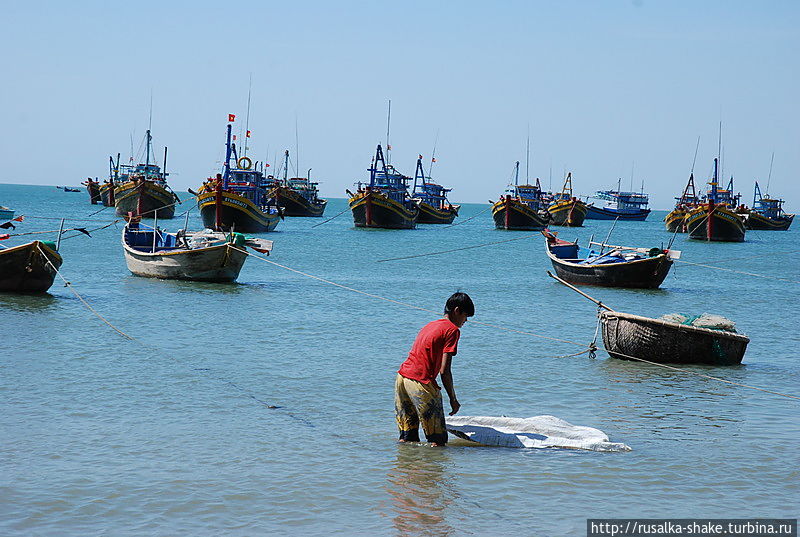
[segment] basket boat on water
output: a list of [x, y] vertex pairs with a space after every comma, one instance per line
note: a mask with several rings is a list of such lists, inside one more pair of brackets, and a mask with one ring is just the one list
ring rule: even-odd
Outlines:
[[623, 359], [639, 359], [661, 363], [724, 365], [737, 365], [741, 363], [749, 340], [747, 336], [733, 332], [699, 327], [613, 311], [605, 311], [600, 314], [604, 346], [611, 356]]

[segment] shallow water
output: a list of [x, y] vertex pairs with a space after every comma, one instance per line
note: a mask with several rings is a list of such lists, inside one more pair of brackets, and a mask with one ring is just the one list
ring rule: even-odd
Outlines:
[[[610, 359], [606, 355], [563, 357], [581, 350], [577, 345], [481, 326], [476, 321], [584, 344], [596, 334], [595, 306], [545, 276], [549, 265], [540, 235], [493, 230], [489, 211], [457, 227], [422, 226], [412, 231], [355, 230], [348, 213], [312, 230], [320, 219], [288, 219], [267, 237], [276, 242], [270, 260], [362, 291], [438, 312], [449, 294], [460, 288], [474, 297], [478, 315], [464, 326], [453, 375], [464, 415], [553, 416], [598, 429], [634, 448], [629, 454], [471, 447], [460, 441], [445, 449], [396, 444], [392, 396], [394, 374], [420, 327], [436, 315], [339, 288], [251, 258], [234, 285], [160, 281], [133, 277], [126, 269], [119, 243], [119, 225], [62, 242], [63, 275], [92, 307], [135, 341], [127, 341], [93, 315], [62, 282], [44, 296], [0, 295], [0, 324], [5, 334], [0, 359], [0, 535], [260, 535], [273, 533], [387, 535], [584, 535], [588, 517], [797, 517], [800, 505], [800, 458], [796, 452], [800, 402], [649, 365]], [[650, 316], [671, 312], [714, 312], [732, 319], [751, 339], [742, 367], [691, 367], [694, 371], [797, 396], [800, 392], [797, 309], [800, 274], [798, 232], [785, 232], [750, 232], [742, 244], [708, 244], [675, 238], [684, 260], [763, 275], [770, 279], [677, 263], [659, 291], [590, 288], [588, 292], [618, 310]], [[67, 194], [50, 187], [0, 185], [0, 202], [29, 216], [15, 232], [58, 229], [58, 222], [33, 216], [83, 218], [100, 208], [88, 204], [86, 194]], [[670, 240], [656, 211], [645, 223], [619, 222], [612, 235], [614, 243], [657, 247]], [[611, 222], [587, 221], [586, 228], [561, 230], [562, 238], [604, 239]], [[380, 263], [375, 261], [529, 236], [525, 239], [447, 254]], [[84, 222], [67, 221], [67, 226], [101, 227], [115, 218], [109, 209]], [[478, 204], [462, 207], [461, 222], [486, 208]], [[345, 208], [345, 200], [335, 199], [325, 212], [331, 217]], [[198, 228], [201, 220], [193, 209], [189, 227]], [[164, 226], [173, 231], [184, 224], [177, 218]]]

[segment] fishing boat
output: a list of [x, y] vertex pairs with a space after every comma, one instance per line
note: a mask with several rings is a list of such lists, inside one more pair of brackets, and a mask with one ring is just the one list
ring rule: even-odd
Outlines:
[[58, 186], [55, 188], [62, 190], [66, 193], [73, 193], [80, 192], [82, 191], [78, 188], [74, 188], [63, 186]]
[[616, 190], [612, 190], [598, 191], [593, 198], [606, 201], [605, 207], [598, 207], [591, 203], [587, 205], [586, 219], [609, 220], [645, 221], [651, 211], [648, 207], [649, 200], [648, 195], [641, 192], [624, 192], [620, 190], [620, 179]]
[[0, 246], [0, 291], [24, 293], [33, 293], [46, 292], [52, 285], [58, 270], [61, 266], [63, 261], [58, 251], [58, 246], [56, 242], [39, 240], [13, 247]]
[[349, 206], [352, 212], [355, 226], [359, 227], [393, 229], [414, 229], [420, 212], [418, 206], [410, 197], [408, 191], [408, 184], [411, 178], [400, 173], [390, 164], [385, 163], [382, 146], [378, 143], [375, 156], [369, 169], [370, 179], [368, 184], [357, 183], [357, 191], [353, 193], [347, 190], [349, 197]]
[[93, 181], [91, 177], [87, 177], [86, 181], [81, 184], [86, 186], [89, 196], [91, 204], [95, 204], [102, 203], [102, 200], [100, 190], [101, 186], [99, 180], [94, 180]]
[[[666, 277], [675, 259], [680, 258], [680, 252], [658, 248], [639, 248], [612, 245], [590, 241], [588, 251], [582, 251], [577, 242], [569, 242], [557, 238], [555, 234], [546, 230], [542, 232], [545, 237], [546, 252], [557, 275], [564, 280], [573, 284], [631, 288], [658, 288]], [[600, 247], [599, 253], [593, 250], [592, 246]]]
[[124, 216], [130, 213], [147, 218], [153, 218], [166, 219], [173, 218], [176, 204], [180, 203], [179, 199], [167, 184], [168, 173], [166, 172], [167, 148], [165, 147], [164, 154], [163, 169], [150, 160], [152, 152], [152, 139], [151, 132], [148, 128], [145, 135], [146, 157], [144, 163], [125, 165], [120, 166], [118, 157], [117, 164], [113, 169], [108, 181], [100, 187], [101, 200], [105, 206], [114, 206], [117, 216]]
[[745, 220], [745, 227], [750, 230], [788, 230], [792, 222], [795, 215], [784, 212], [782, 206], [785, 200], [772, 198], [768, 195], [762, 196], [758, 182], [756, 180], [754, 191], [754, 200], [752, 208], [744, 212]]
[[429, 175], [425, 176], [422, 164], [422, 157], [420, 154], [417, 163], [412, 194], [412, 199], [417, 205], [419, 209], [418, 223], [433, 224], [451, 224], [458, 214], [461, 205], [452, 205], [447, 199], [447, 195], [452, 189], [446, 188], [432, 181]]
[[204, 226], [217, 231], [233, 231], [257, 233], [273, 231], [283, 217], [270, 187], [273, 178], [265, 177], [263, 170], [246, 155], [239, 156], [236, 147], [232, 142], [232, 127], [229, 122], [227, 126], [226, 153], [222, 173], [205, 181], [198, 195], [197, 201]]
[[0, 221], [5, 221], [13, 219], [15, 214], [15, 210], [0, 205]]
[[508, 186], [497, 202], [492, 202], [492, 212], [496, 229], [515, 230], [528, 230], [539, 231], [545, 228], [550, 220], [550, 215], [546, 210], [547, 205], [545, 194], [542, 190], [538, 178], [535, 184], [528, 183], [519, 186], [519, 160], [515, 163], [514, 178], [514, 183]]
[[206, 231], [187, 233], [185, 229], [173, 234], [162, 231], [156, 224], [152, 227], [143, 225], [134, 218], [127, 223], [122, 232], [122, 244], [127, 267], [134, 275], [153, 278], [213, 282], [232, 282], [236, 280], [247, 257], [245, 247], [250, 246], [268, 254], [272, 247], [272, 242], [261, 239], [248, 239], [240, 233], [229, 233]]
[[556, 225], [574, 227], [582, 227], [587, 211], [587, 204], [574, 196], [573, 195], [572, 180], [571, 173], [568, 173], [563, 187], [561, 191], [553, 196], [552, 200], [547, 209], [551, 216], [551, 224]]
[[658, 363], [701, 364], [727, 366], [740, 364], [745, 353], [749, 338], [742, 334], [722, 330], [699, 327], [614, 311], [602, 311], [600, 317], [604, 345], [610, 356], [623, 359], [640, 359]]
[[733, 194], [733, 179], [732, 177], [726, 190], [718, 189], [718, 159], [715, 157], [713, 178], [710, 183], [711, 188], [699, 205], [689, 210], [684, 218], [689, 238], [697, 240], [711, 241], [744, 242], [745, 234], [744, 218], [735, 212], [740, 196]]
[[741, 363], [749, 340], [747, 336], [735, 332], [732, 322], [724, 319], [726, 327], [716, 323], [709, 323], [705, 326], [696, 326], [692, 324], [694, 318], [685, 318], [685, 322], [677, 322], [673, 320], [657, 319], [615, 311], [607, 305], [583, 292], [564, 280], [548, 271], [548, 275], [594, 303], [602, 310], [598, 315], [601, 327], [604, 345], [609, 355], [616, 358], [661, 363], [724, 365], [737, 365]]
[[282, 180], [274, 180], [272, 187], [277, 205], [281, 207], [284, 216], [313, 217], [322, 217], [328, 201], [319, 197], [318, 183], [310, 181], [310, 169], [308, 177], [304, 178], [298, 177], [288, 178], [289, 156], [289, 151], [285, 150], [284, 176]]
[[666, 229], [670, 232], [675, 233], [687, 233], [685, 218], [688, 211], [699, 205], [700, 200], [697, 196], [694, 183], [693, 173], [691, 173], [686, 186], [681, 196], [676, 198], [676, 205], [674, 209], [666, 215], [665, 220]]

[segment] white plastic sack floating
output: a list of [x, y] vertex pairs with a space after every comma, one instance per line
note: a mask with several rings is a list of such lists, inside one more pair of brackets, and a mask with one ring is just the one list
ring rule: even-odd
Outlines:
[[554, 416], [544, 415], [526, 418], [497, 417], [483, 416], [451, 416], [446, 418], [446, 425], [449, 432], [463, 439], [490, 446], [507, 447], [546, 448], [564, 448], [608, 452], [631, 451], [630, 447], [623, 443], [610, 442], [608, 436], [600, 430], [590, 427], [576, 426]]

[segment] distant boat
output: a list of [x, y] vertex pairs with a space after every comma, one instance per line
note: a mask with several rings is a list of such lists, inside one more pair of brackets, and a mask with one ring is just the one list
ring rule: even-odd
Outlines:
[[566, 178], [561, 192], [554, 195], [552, 201], [547, 209], [551, 216], [551, 224], [556, 225], [574, 227], [582, 227], [587, 211], [587, 205], [582, 201], [573, 195], [571, 171]]
[[78, 188], [72, 188], [64, 186], [58, 186], [55, 188], [63, 190], [65, 192], [75, 193], [76, 192], [80, 192], [82, 191]]
[[359, 181], [356, 193], [349, 192], [349, 206], [352, 212], [355, 226], [359, 227], [393, 229], [415, 229], [420, 210], [415, 202], [411, 200], [408, 191], [408, 184], [411, 178], [403, 175], [395, 170], [393, 166], [386, 163], [381, 145], [378, 143], [375, 156], [369, 169], [370, 175], [369, 183], [362, 185]]
[[729, 183], [727, 189], [718, 189], [718, 159], [714, 158], [714, 173], [710, 183], [711, 188], [700, 204], [688, 211], [685, 217], [687, 231], [690, 239], [710, 241], [739, 242], [744, 241], [745, 235], [744, 218], [733, 211], [738, 205], [740, 195], [733, 195], [733, 177]]
[[529, 184], [519, 185], [519, 161], [516, 161], [514, 172], [514, 183], [510, 184], [497, 202], [492, 202], [492, 213], [496, 229], [515, 230], [531, 230], [538, 231], [544, 229], [550, 220], [550, 214], [546, 211], [547, 203], [545, 194], [542, 190], [538, 178], [535, 184]]
[[231, 123], [227, 124], [226, 153], [222, 174], [217, 174], [216, 179], [208, 179], [200, 190], [197, 201], [205, 227], [219, 231], [233, 231], [259, 233], [273, 231], [283, 217], [270, 189], [272, 178], [266, 178], [250, 158], [244, 155], [239, 157], [236, 147], [232, 142]]
[[695, 189], [693, 173], [691, 173], [686, 186], [681, 196], [675, 198], [676, 202], [675, 208], [667, 214], [664, 221], [667, 231], [674, 233], [687, 233], [685, 218], [689, 210], [697, 206], [700, 202]]
[[425, 176], [422, 164], [421, 154], [417, 161], [412, 194], [412, 199], [417, 205], [419, 209], [418, 223], [435, 224], [451, 224], [457, 215], [461, 205], [452, 205], [447, 198], [447, 193], [453, 190], [433, 182], [430, 177]]
[[146, 152], [145, 163], [119, 166], [119, 157], [111, 178], [100, 187], [101, 197], [105, 206], [115, 206], [117, 215], [122, 216], [132, 213], [147, 218], [153, 218], [166, 219], [173, 218], [176, 204], [181, 202], [167, 184], [168, 173], [166, 171], [167, 148], [165, 147], [163, 169], [150, 161], [152, 146], [151, 130], [147, 129], [145, 138]]
[[13, 219], [15, 214], [15, 210], [0, 205], [0, 221], [5, 221]]
[[48, 241], [34, 241], [29, 243], [13, 247], [0, 246], [0, 291], [28, 293], [46, 292], [52, 285], [58, 270], [61, 266], [63, 261], [57, 250], [57, 243]]
[[164, 232], [157, 227], [149, 227], [132, 220], [124, 228], [122, 234], [122, 244], [127, 267], [134, 275], [153, 278], [213, 282], [232, 282], [236, 280], [248, 254], [244, 252], [246, 245], [255, 246], [261, 252], [268, 253], [272, 247], [272, 242], [261, 239], [246, 239], [241, 233], [227, 233], [207, 231], [188, 233], [183, 229], [174, 234]]
[[582, 255], [577, 242], [569, 242], [558, 239], [555, 235], [545, 230], [546, 244], [546, 251], [558, 276], [567, 282], [578, 285], [593, 285], [611, 287], [636, 288], [658, 288], [666, 277], [675, 259], [680, 258], [680, 252], [655, 248], [640, 248], [609, 245], [602, 243], [590, 242], [587, 247], [600, 246], [600, 252], [590, 250]]
[[303, 178], [297, 177], [288, 179], [289, 151], [285, 150], [284, 180], [275, 180], [272, 188], [277, 205], [282, 207], [283, 216], [314, 217], [322, 217], [328, 200], [319, 198], [318, 182], [310, 182], [310, 177]]
[[613, 190], [599, 191], [595, 194], [594, 198], [606, 201], [605, 207], [598, 207], [593, 204], [587, 204], [586, 219], [609, 220], [645, 221], [651, 210], [647, 207], [649, 201], [648, 196], [643, 193], [620, 191], [619, 181], [617, 190]]
[[752, 209], [745, 212], [745, 227], [750, 230], [788, 230], [792, 222], [795, 215], [784, 212], [782, 208], [784, 200], [771, 198], [768, 194], [762, 197], [758, 182], [756, 180], [754, 190], [754, 200]]

